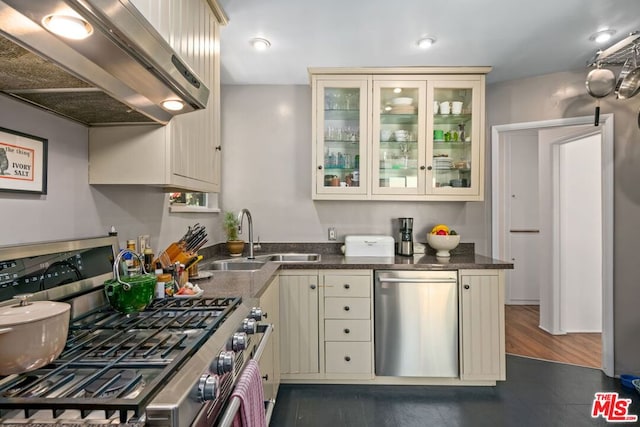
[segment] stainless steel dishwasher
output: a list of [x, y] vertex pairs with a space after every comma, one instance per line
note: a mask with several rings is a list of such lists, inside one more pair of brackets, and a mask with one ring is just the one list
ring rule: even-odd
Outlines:
[[424, 377], [458, 377], [459, 371], [458, 342], [458, 288], [456, 271], [388, 271], [375, 271], [374, 307], [375, 325], [375, 374], [379, 376]]

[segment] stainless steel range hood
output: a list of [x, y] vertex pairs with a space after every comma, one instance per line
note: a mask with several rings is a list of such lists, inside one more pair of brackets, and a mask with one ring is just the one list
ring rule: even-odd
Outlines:
[[[0, 92], [41, 107], [90, 126], [129, 123], [168, 123], [174, 115], [206, 108], [209, 90], [160, 35], [128, 0], [0, 0], [0, 32], [6, 39], [0, 38]], [[82, 40], [71, 40], [53, 34], [43, 27], [43, 19], [54, 12], [84, 18], [93, 28], [93, 34]], [[160, 106], [164, 100], [181, 100], [185, 106], [181, 111], [170, 111]]]

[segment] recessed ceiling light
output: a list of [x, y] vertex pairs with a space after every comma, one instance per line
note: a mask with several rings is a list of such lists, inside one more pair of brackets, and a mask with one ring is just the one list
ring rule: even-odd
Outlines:
[[431, 47], [436, 41], [436, 37], [430, 36], [426, 37], [424, 37], [417, 41], [417, 44], [419, 48], [423, 49], [427, 49]]
[[172, 111], [179, 111], [183, 109], [184, 108], [184, 104], [182, 101], [178, 100], [166, 100], [162, 102], [162, 106], [166, 109]]
[[69, 39], [80, 40], [89, 36], [93, 31], [92, 26], [86, 21], [78, 17], [63, 15], [48, 15], [43, 19], [42, 23], [46, 29], [53, 33]]
[[616, 32], [615, 30], [611, 29], [604, 29], [592, 34], [589, 38], [589, 40], [594, 41], [597, 43], [601, 44], [606, 42], [609, 41]]
[[254, 38], [250, 40], [250, 43], [254, 48], [255, 49], [259, 51], [263, 51], [267, 49], [271, 46], [271, 44], [267, 39], [261, 38]]

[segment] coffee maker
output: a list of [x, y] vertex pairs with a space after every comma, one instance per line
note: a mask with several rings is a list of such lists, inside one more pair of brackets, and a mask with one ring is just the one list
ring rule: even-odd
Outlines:
[[400, 226], [399, 233], [399, 238], [397, 251], [398, 255], [405, 256], [413, 256], [413, 234], [412, 236], [413, 228], [413, 218], [398, 218]]

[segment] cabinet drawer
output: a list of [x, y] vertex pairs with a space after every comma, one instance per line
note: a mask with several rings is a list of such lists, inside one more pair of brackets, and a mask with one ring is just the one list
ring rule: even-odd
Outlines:
[[341, 319], [337, 320], [325, 320], [325, 341], [371, 341], [371, 325], [370, 320], [354, 320]]
[[325, 296], [334, 297], [370, 297], [372, 284], [371, 277], [358, 275], [324, 275], [324, 292]]
[[372, 347], [371, 342], [325, 342], [325, 359], [326, 365], [325, 369], [327, 373], [372, 373]]
[[325, 319], [370, 319], [370, 305], [371, 303], [369, 298], [325, 298]]

